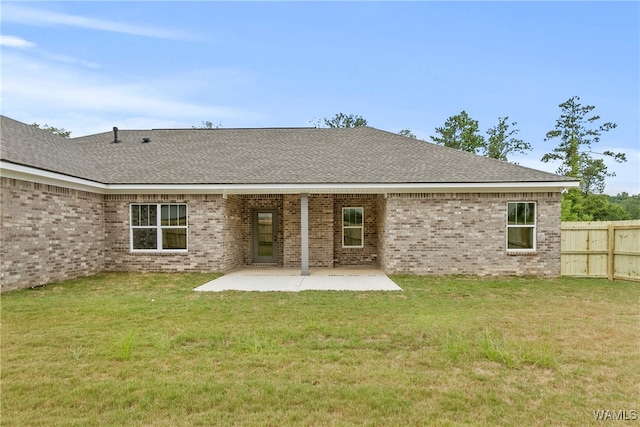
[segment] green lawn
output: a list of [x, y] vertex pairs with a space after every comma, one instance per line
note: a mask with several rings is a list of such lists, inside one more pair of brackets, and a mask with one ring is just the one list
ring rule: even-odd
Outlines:
[[374, 426], [439, 425], [604, 425], [593, 417], [596, 410], [626, 411], [627, 418], [640, 409], [640, 283], [564, 278], [553, 280], [529, 278], [492, 279], [392, 276], [405, 292], [193, 293], [193, 288], [217, 276], [210, 274], [104, 274], [30, 290], [5, 293], [1, 297], [1, 425], [50, 426], [123, 425], [142, 426], [243, 425], [369, 425]]

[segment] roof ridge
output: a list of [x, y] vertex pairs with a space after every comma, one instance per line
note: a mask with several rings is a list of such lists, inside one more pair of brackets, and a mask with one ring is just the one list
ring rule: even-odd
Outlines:
[[118, 130], [131, 131], [143, 131], [147, 130], [158, 131], [164, 130], [171, 131], [213, 131], [236, 130], [278, 130], [301, 129], [322, 129], [324, 128], [308, 127], [234, 127], [204, 128], [198, 128], [194, 127], [192, 128], [163, 128], [141, 129], [120, 129]]

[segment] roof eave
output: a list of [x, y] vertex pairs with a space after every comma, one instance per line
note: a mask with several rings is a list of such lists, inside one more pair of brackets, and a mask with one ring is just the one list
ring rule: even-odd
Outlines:
[[2, 177], [17, 179], [102, 194], [219, 194], [223, 195], [246, 194], [299, 194], [303, 193], [322, 194], [347, 194], [352, 193], [365, 194], [410, 193], [451, 193], [526, 192], [560, 192], [566, 189], [578, 187], [580, 182], [574, 180], [552, 181], [496, 182], [428, 183], [289, 183], [275, 184], [271, 183], [223, 184], [107, 184], [3, 161], [0, 164], [0, 173]]

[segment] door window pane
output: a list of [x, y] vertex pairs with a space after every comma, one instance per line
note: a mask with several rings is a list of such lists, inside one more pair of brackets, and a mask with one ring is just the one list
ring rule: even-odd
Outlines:
[[263, 257], [269, 257], [273, 256], [273, 213], [258, 213], [258, 256]]

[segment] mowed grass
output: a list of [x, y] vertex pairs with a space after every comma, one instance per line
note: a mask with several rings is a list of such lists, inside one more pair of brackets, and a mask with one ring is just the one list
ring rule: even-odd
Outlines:
[[2, 295], [1, 392], [1, 425], [84, 426], [88, 425], [149, 426], [234, 425], [488, 425], [602, 425], [593, 415], [595, 410], [640, 410], [640, 285], [632, 282], [578, 279], [499, 278], [495, 279], [392, 276], [405, 292], [196, 293], [193, 288], [216, 277], [210, 274], [105, 274]]

